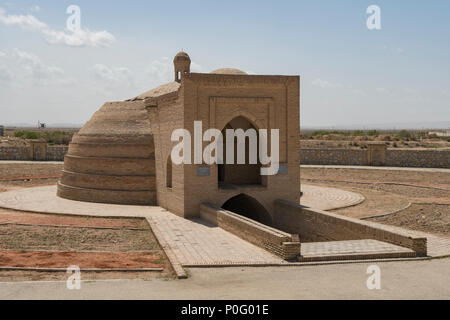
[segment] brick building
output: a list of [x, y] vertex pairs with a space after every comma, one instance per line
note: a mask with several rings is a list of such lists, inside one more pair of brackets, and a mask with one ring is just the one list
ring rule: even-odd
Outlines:
[[[106, 103], [74, 137], [66, 156], [63, 175], [58, 185], [58, 196], [74, 200], [122, 204], [159, 205], [180, 216], [190, 217], [199, 215], [201, 203], [210, 203], [272, 226], [276, 199], [282, 199], [298, 203], [300, 195], [299, 148], [299, 76], [249, 75], [237, 69], [220, 69], [208, 74], [190, 72], [191, 59], [182, 51], [174, 57], [174, 81], [151, 90], [127, 101]], [[174, 165], [171, 159], [171, 152], [177, 142], [171, 142], [172, 131], [182, 128], [194, 133], [194, 121], [201, 121], [203, 131], [213, 128], [223, 131], [227, 129], [279, 129], [279, 158], [280, 168], [277, 175], [260, 176], [261, 164], [188, 164]]]

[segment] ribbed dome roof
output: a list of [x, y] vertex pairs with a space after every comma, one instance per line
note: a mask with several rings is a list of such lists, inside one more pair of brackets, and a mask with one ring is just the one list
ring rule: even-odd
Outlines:
[[233, 68], [222, 68], [211, 72], [211, 74], [226, 74], [243, 75], [248, 75], [247, 73], [241, 70]]
[[108, 102], [102, 106], [73, 138], [65, 158], [63, 174], [58, 185], [58, 196], [74, 200], [106, 203], [129, 204], [156, 204], [155, 153], [153, 136], [151, 132], [151, 124], [143, 101]]
[[132, 100], [140, 100], [148, 98], [156, 98], [163, 95], [178, 91], [181, 85], [180, 83], [176, 82], [172, 82], [165, 84], [158, 87], [145, 92], [140, 95]]
[[112, 143], [119, 137], [127, 137], [128, 140], [138, 140], [142, 143], [147, 138], [152, 138], [150, 123], [145, 106], [141, 101], [132, 102], [128, 101], [126, 102], [113, 102], [105, 103], [92, 117], [83, 127], [74, 138], [74, 142], [81, 138], [89, 137], [96, 137], [111, 138], [106, 142]]

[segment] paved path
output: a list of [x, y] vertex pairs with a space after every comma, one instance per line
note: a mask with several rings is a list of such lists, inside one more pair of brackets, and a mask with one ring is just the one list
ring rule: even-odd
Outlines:
[[7, 192], [0, 194], [0, 207], [18, 210], [44, 213], [112, 217], [138, 217], [147, 218], [159, 241], [167, 243], [165, 250], [171, 250], [181, 265], [226, 265], [241, 264], [245, 265], [276, 264], [285, 263], [283, 260], [260, 248], [218, 227], [213, 227], [202, 220], [188, 220], [177, 216], [160, 207], [102, 204], [74, 201], [60, 198], [56, 196], [56, 186], [49, 186], [23, 189]]
[[177, 216], [163, 209], [162, 210], [153, 212], [147, 218], [159, 241], [167, 244], [166, 250], [174, 254], [181, 265], [186, 266], [193, 266], [236, 265], [255, 265], [278, 264], [287, 264], [284, 260], [228, 232], [201, 219], [196, 219], [188, 220]]
[[185, 280], [136, 280], [82, 281], [81, 290], [67, 290], [65, 282], [0, 283], [0, 299], [195, 299], [352, 299], [450, 299], [450, 258], [428, 261], [403, 261], [375, 263], [381, 269], [381, 290], [369, 290], [366, 285], [368, 277], [367, 268], [374, 263], [354, 264], [326, 265], [297, 268], [287, 267], [276, 267], [254, 268], [247, 267], [225, 268], [196, 268], [188, 269], [191, 277]]
[[365, 199], [363, 196], [357, 193], [334, 188], [302, 184], [301, 189], [304, 195], [301, 197], [300, 204], [308, 207], [315, 208], [321, 210], [330, 210], [339, 209], [356, 205], [362, 203]]
[[[155, 210], [159, 210], [160, 207], [139, 206], [127, 205], [117, 205], [83, 202], [64, 199], [56, 196], [56, 186], [47, 186], [43, 187], [28, 188], [2, 193], [0, 195], [0, 207], [17, 210], [41, 213], [68, 214], [103, 216], [126, 217], [143, 217]], [[301, 200], [301, 204], [323, 210], [337, 209], [354, 205], [363, 201], [364, 197], [356, 193], [333, 188], [322, 187], [309, 185], [302, 185], [302, 191], [305, 193]]]
[[[111, 217], [138, 217], [147, 218], [159, 241], [165, 242], [164, 249], [176, 258], [181, 265], [197, 266], [204, 265], [266, 265], [285, 264], [285, 261], [258, 247], [220, 228], [211, 226], [202, 220], [188, 220], [177, 216], [160, 207], [118, 205], [81, 202], [57, 198], [56, 193], [56, 186], [49, 186], [16, 190], [0, 194], [0, 206], [16, 210], [48, 213]], [[425, 235], [429, 240], [429, 251], [431, 255], [450, 255], [450, 240], [432, 235]], [[344, 251], [350, 249], [355, 252], [368, 252], [373, 249], [369, 246], [365, 246], [361, 244], [352, 245], [348, 243], [342, 247]], [[307, 244], [304, 250], [313, 256], [315, 252], [319, 253], [325, 249], [333, 253], [336, 246], [332, 245], [325, 248], [318, 248], [310, 247], [309, 252]]]

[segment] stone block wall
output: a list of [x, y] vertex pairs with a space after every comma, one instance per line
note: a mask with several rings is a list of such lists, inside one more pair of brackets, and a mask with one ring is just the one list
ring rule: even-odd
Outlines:
[[405, 232], [395, 231], [386, 226], [372, 222], [364, 221], [310, 208], [303, 207], [298, 204], [292, 202], [281, 200], [277, 200], [275, 204], [276, 210], [276, 214], [274, 222], [276, 227], [281, 230], [294, 234], [298, 234], [301, 242], [341, 241], [346, 240], [353, 240], [372, 239], [389, 243], [411, 249], [419, 256], [427, 256], [427, 238], [414, 237]]
[[349, 149], [301, 149], [300, 154], [300, 163], [306, 165], [368, 165], [367, 154], [367, 150]]
[[[450, 168], [450, 150], [418, 150], [396, 149], [387, 149], [384, 155], [379, 156], [383, 161], [373, 161], [372, 165], [381, 165], [395, 167], [412, 167], [435, 168]], [[364, 166], [371, 165], [370, 158], [374, 158], [370, 150], [366, 149], [301, 149], [300, 154], [300, 163], [304, 165], [343, 165]]]
[[68, 151], [68, 146], [49, 146], [47, 149], [47, 158], [46, 156], [47, 161], [64, 161], [64, 157]]
[[447, 151], [443, 150], [409, 150], [387, 150], [386, 159], [386, 166], [403, 167], [419, 167], [442, 168], [450, 168], [450, 150]]
[[270, 227], [229, 211], [218, 208], [210, 204], [202, 204], [200, 208], [200, 216], [212, 224], [238, 236], [243, 239], [272, 253], [286, 260], [294, 260], [300, 255], [300, 243], [294, 240], [292, 235]]
[[31, 150], [30, 152], [30, 147], [0, 147], [0, 160], [14, 160], [18, 161], [21, 160], [30, 160], [30, 156]]
[[[33, 161], [35, 158], [33, 154], [33, 146], [24, 146], [22, 147], [0, 147], [0, 160], [13, 161]], [[45, 160], [42, 161], [64, 161], [64, 157], [68, 150], [68, 146], [48, 146], [45, 150], [45, 154], [41, 156], [43, 156]]]

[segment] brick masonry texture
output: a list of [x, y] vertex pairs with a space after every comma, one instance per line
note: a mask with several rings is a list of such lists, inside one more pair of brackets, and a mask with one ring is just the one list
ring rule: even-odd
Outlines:
[[229, 211], [218, 208], [210, 204], [202, 204], [200, 208], [200, 214], [202, 218], [215, 225], [229, 232], [234, 234], [247, 241], [272, 253], [286, 260], [295, 260], [300, 254], [300, 243], [294, 240], [291, 234], [286, 233], [267, 226]]
[[301, 242], [316, 242], [367, 239], [372, 239], [393, 244], [411, 249], [419, 256], [427, 256], [427, 238], [413, 235], [400, 231], [402, 230], [394, 231], [380, 224], [374, 223], [337, 215], [332, 213], [304, 207], [298, 204], [292, 202], [281, 200], [275, 202], [276, 214], [274, 221], [275, 227], [286, 232], [299, 235]]

